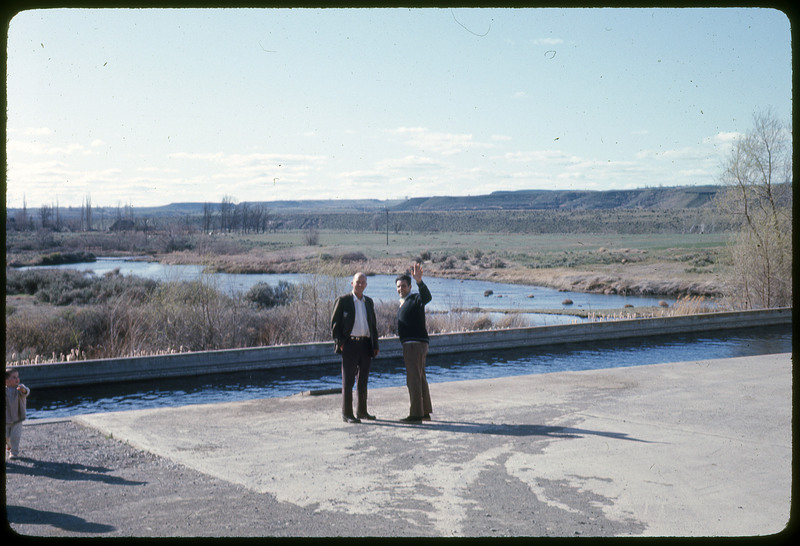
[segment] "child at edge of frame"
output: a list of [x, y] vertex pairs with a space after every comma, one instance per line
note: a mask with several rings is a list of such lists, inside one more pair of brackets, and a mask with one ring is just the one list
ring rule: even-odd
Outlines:
[[23, 422], [26, 418], [26, 403], [30, 390], [20, 382], [19, 371], [15, 368], [7, 368], [5, 376], [6, 394], [5, 393], [6, 407], [6, 461], [20, 457], [19, 447], [22, 434]]

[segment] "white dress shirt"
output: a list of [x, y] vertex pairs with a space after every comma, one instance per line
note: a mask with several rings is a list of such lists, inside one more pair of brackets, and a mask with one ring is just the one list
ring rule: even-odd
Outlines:
[[370, 332], [367, 317], [367, 312], [364, 297], [360, 299], [353, 294], [353, 298], [355, 309], [355, 316], [353, 328], [350, 335], [353, 337], [370, 337]]

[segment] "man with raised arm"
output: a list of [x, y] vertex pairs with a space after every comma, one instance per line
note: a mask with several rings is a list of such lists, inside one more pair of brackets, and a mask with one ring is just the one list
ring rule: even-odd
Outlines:
[[[398, 323], [398, 335], [402, 346], [407, 375], [407, 384], [410, 400], [409, 416], [400, 420], [407, 423], [419, 423], [425, 420], [429, 420], [432, 409], [428, 384], [425, 369], [429, 340], [425, 322], [425, 305], [431, 301], [432, 297], [428, 288], [422, 281], [422, 267], [418, 262], [412, 266], [411, 276], [403, 274], [396, 278], [396, 288], [401, 300], [397, 315]], [[411, 277], [417, 282], [418, 292], [411, 293]]]

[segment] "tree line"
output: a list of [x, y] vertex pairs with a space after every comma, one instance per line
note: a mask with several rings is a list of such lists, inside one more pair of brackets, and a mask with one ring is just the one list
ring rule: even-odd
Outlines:
[[52, 204], [43, 204], [33, 210], [29, 208], [24, 198], [22, 208], [14, 211], [6, 216], [6, 232], [36, 231], [41, 230], [59, 232], [126, 231], [150, 231], [168, 228], [174, 230], [182, 226], [188, 230], [200, 230], [206, 233], [216, 232], [239, 233], [262, 233], [276, 229], [276, 224], [268, 206], [261, 204], [253, 204], [245, 202], [236, 204], [232, 197], [225, 195], [219, 203], [204, 202], [201, 214], [184, 213], [172, 215], [153, 215], [137, 214], [132, 203], [121, 204], [114, 208], [93, 206], [90, 194], [83, 199], [80, 207], [62, 207], [56, 202]]
[[745, 308], [766, 308], [792, 305], [792, 211], [793, 207], [792, 176], [792, 123], [779, 120], [770, 108], [754, 114], [752, 129], [735, 141], [722, 170], [721, 179], [729, 188], [718, 202], [719, 209], [735, 220], [738, 230], [731, 249], [734, 267], [734, 277], [731, 281], [731, 291], [736, 294]]
[[211, 203], [204, 203], [203, 207], [201, 228], [203, 232], [210, 233], [216, 230], [225, 232], [248, 233], [262, 233], [275, 229], [269, 209], [264, 205], [244, 202], [237, 205], [231, 196], [225, 195], [218, 207]]

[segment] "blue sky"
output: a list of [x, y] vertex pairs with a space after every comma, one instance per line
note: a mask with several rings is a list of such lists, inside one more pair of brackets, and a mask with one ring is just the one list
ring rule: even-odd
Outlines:
[[751, 129], [753, 113], [770, 107], [781, 120], [791, 119], [791, 40], [789, 19], [781, 11], [759, 8], [729, 9], [431, 9], [51, 9], [20, 12], [10, 22], [8, 39], [7, 206], [79, 206], [88, 195], [95, 206], [153, 206], [175, 202], [266, 201], [289, 199], [397, 198], [437, 195], [477, 195], [499, 190], [538, 189], [600, 190], [717, 183], [720, 167], [736, 135]]

